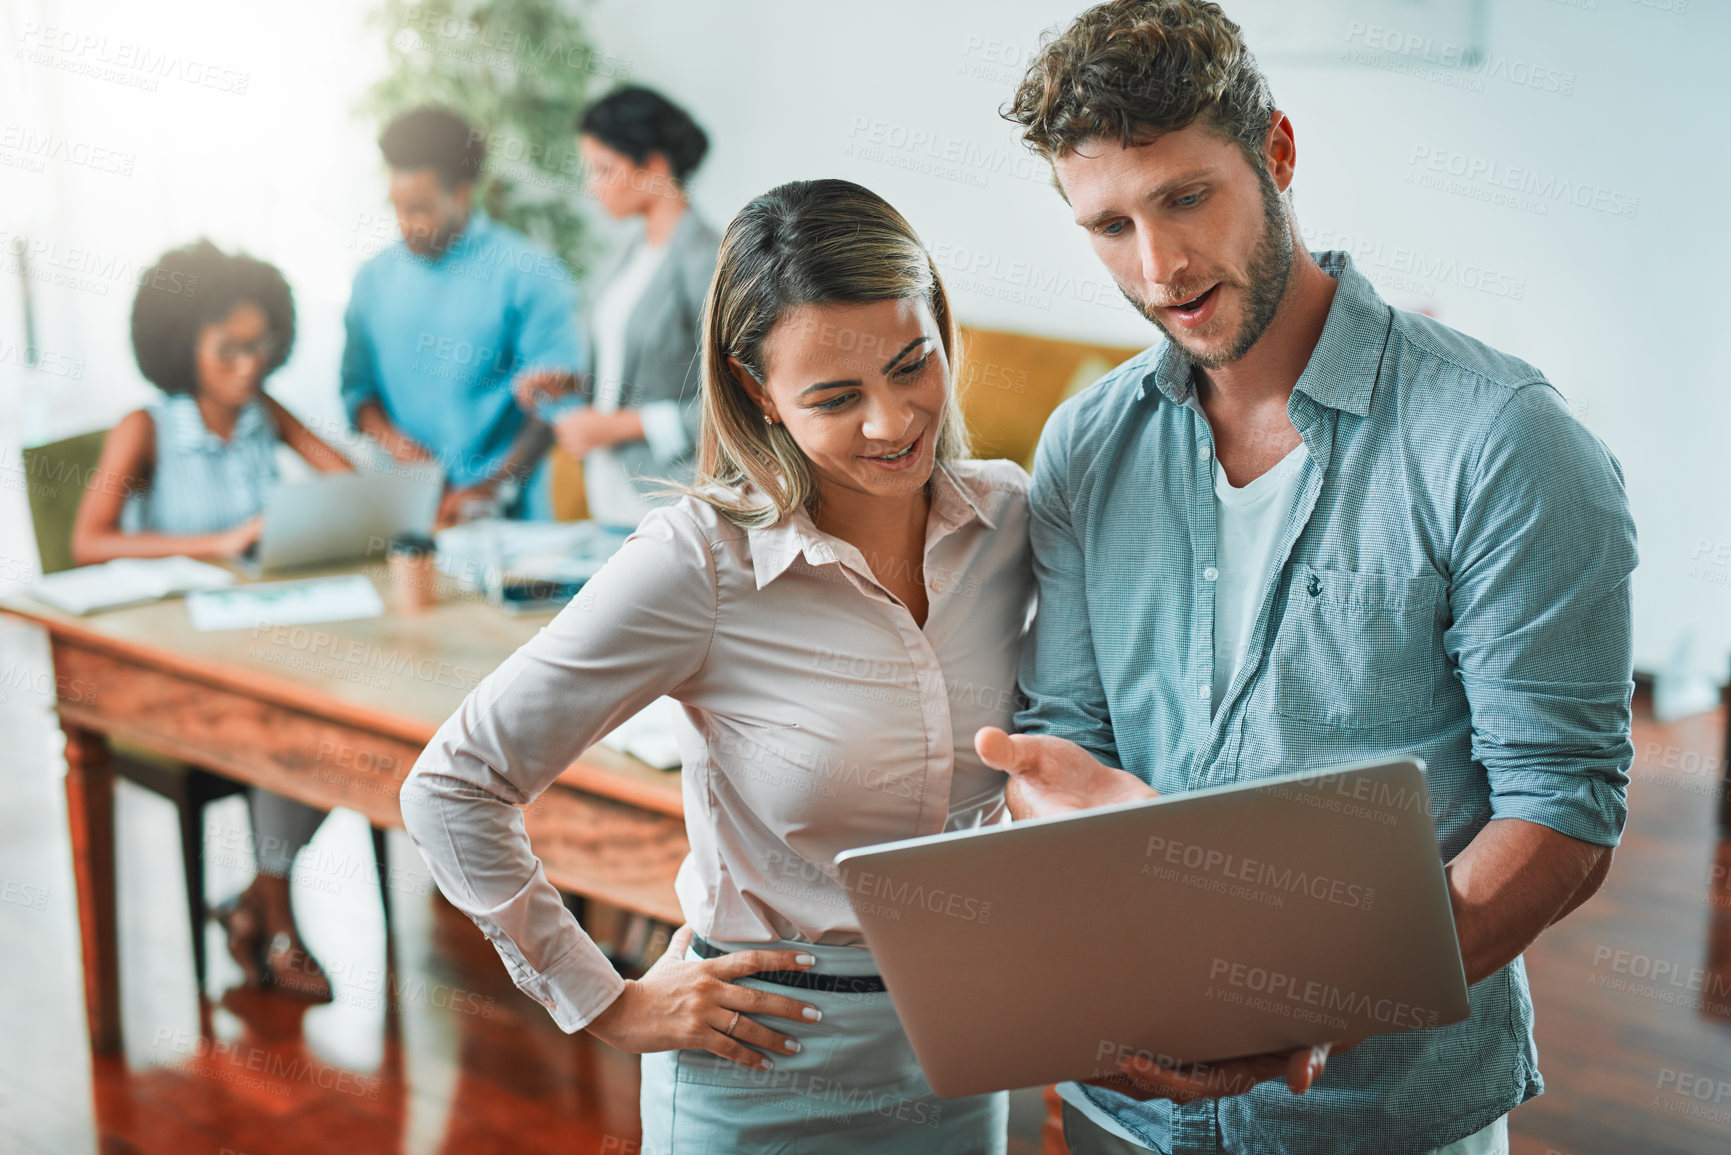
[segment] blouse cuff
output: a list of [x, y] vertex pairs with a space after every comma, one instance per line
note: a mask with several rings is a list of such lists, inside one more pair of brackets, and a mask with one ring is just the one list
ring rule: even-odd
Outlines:
[[585, 1027], [609, 1007], [624, 989], [625, 981], [596, 944], [584, 935], [573, 949], [546, 971], [518, 983], [519, 988], [546, 1008], [562, 1031], [573, 1033]]

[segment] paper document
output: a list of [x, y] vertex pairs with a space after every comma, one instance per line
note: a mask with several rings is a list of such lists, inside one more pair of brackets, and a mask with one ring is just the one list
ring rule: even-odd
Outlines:
[[227, 630], [359, 619], [384, 615], [385, 605], [371, 581], [365, 575], [351, 574], [312, 579], [249, 584], [222, 590], [196, 592], [187, 596], [187, 607], [192, 626], [199, 631]]
[[159, 558], [125, 558], [44, 575], [32, 593], [36, 599], [71, 613], [80, 614], [157, 600], [172, 595], [233, 585], [238, 580], [232, 572], [182, 555]]

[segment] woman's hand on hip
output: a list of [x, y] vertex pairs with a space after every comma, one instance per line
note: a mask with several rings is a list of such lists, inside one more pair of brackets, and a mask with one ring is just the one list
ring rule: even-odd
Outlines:
[[816, 959], [798, 951], [768, 950], [739, 951], [711, 960], [687, 961], [684, 957], [693, 936], [689, 925], [677, 930], [667, 951], [641, 979], [630, 981], [612, 1004], [587, 1025], [588, 1032], [617, 1049], [635, 1054], [687, 1048], [705, 1050], [750, 1069], [769, 1068], [773, 1063], [756, 1049], [782, 1055], [799, 1051], [799, 1043], [745, 1016], [764, 1015], [799, 1022], [816, 1022], [822, 1015], [816, 1008], [792, 998], [738, 985], [733, 981], [760, 971], [796, 971], [808, 969]]

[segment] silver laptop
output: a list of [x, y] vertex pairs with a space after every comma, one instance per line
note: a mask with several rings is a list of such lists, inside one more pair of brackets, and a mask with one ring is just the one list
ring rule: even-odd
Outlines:
[[1420, 761], [1399, 758], [1289, 775], [1074, 814], [847, 850], [836, 857], [856, 913], [923, 1070], [937, 1094], [949, 1097], [1117, 1074], [1120, 1059], [1134, 1054], [1164, 1062], [1201, 1062], [1460, 1021], [1470, 1013], [1465, 980]]
[[324, 474], [301, 481], [280, 483], [269, 493], [264, 510], [264, 527], [251, 568], [261, 573], [379, 556], [390, 539], [402, 533], [430, 534], [442, 494], [442, 479], [436, 470], [427, 472]]

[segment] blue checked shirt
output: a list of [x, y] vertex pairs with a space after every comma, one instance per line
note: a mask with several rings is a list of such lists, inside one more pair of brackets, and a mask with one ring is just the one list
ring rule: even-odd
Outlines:
[[[1061, 735], [1166, 794], [1397, 753], [1423, 758], [1442, 859], [1454, 858], [1491, 818], [1530, 820], [1592, 844], [1616, 845], [1625, 821], [1632, 688], [1631, 585], [1636, 543], [1619, 465], [1534, 368], [1423, 316], [1391, 309], [1342, 252], [1316, 254], [1338, 285], [1324, 329], [1287, 407], [1308, 451], [1293, 508], [1281, 529], [1244, 660], [1221, 702], [1210, 702], [1217, 552], [1213, 441], [1184, 360], [1163, 341], [1058, 408], [1036, 454], [1031, 526], [1040, 608], [1021, 668], [1023, 732]], [[1525, 969], [1520, 959], [1471, 987], [1472, 1016], [1452, 1026], [1380, 1036], [1331, 1061], [1319, 1085], [1300, 1098], [1278, 1081], [1225, 1100], [1139, 1103], [1099, 1088], [1066, 1085], [1156, 1152], [1277, 1155], [1422, 1152], [1469, 1135], [1542, 1091]]]

